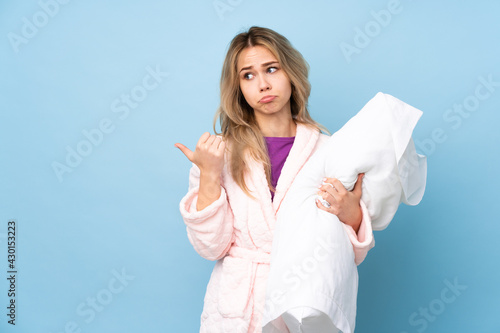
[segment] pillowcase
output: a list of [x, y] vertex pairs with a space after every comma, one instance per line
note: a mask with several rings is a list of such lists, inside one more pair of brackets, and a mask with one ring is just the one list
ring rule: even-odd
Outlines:
[[413, 130], [422, 114], [419, 110], [390, 95], [379, 92], [365, 106], [338, 131], [331, 136], [320, 152], [321, 161], [316, 161], [325, 167], [320, 173], [326, 177], [334, 177], [339, 179], [349, 191], [353, 189], [359, 173], [365, 173], [362, 189], [362, 201], [366, 204], [371, 217], [373, 230], [383, 230], [388, 226], [395, 214], [401, 201], [408, 205], [417, 205], [421, 200], [425, 191], [427, 166], [425, 156], [417, 154], [411, 137]]
[[288, 310], [299, 307], [316, 309], [329, 316], [335, 326], [344, 332], [354, 332], [358, 278], [352, 245], [342, 224], [335, 215], [318, 209], [315, 204], [318, 188], [324, 177], [336, 177], [349, 190], [353, 189], [359, 173], [364, 173], [361, 200], [365, 203], [372, 222], [372, 230], [383, 230], [389, 225], [401, 202], [410, 205], [417, 205], [421, 200], [425, 190], [427, 166], [425, 156], [417, 154], [411, 136], [422, 112], [390, 95], [379, 92], [352, 118], [338, 131], [331, 136], [310, 158], [297, 175], [278, 211], [272, 247], [270, 272], [267, 285], [266, 304], [263, 317], [264, 332], [279, 332], [276, 328], [283, 324], [280, 316]]

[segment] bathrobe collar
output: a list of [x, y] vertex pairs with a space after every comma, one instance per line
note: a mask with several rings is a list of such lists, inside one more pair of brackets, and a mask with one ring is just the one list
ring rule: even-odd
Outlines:
[[274, 213], [276, 214], [286, 193], [290, 187], [297, 174], [312, 154], [314, 147], [315, 147], [319, 137], [319, 131], [310, 128], [302, 124], [297, 124], [296, 134], [294, 143], [286, 160], [281, 172], [276, 188], [274, 199], [272, 203]]
[[[252, 190], [253, 194], [260, 202], [261, 208], [268, 221], [275, 221], [275, 215], [279, 209], [284, 197], [296, 176], [302, 167], [312, 154], [318, 140], [320, 132], [305, 125], [301, 124], [297, 124], [295, 140], [283, 167], [276, 187], [276, 191], [272, 202], [270, 191], [265, 173], [264, 167], [262, 163], [253, 162], [249, 162], [251, 182], [254, 188]], [[274, 223], [269, 226], [274, 230]]]

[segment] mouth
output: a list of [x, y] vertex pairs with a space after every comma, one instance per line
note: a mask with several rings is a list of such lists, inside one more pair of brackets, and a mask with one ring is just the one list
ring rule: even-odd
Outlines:
[[259, 102], [260, 103], [265, 103], [263, 104], [271, 102], [278, 96], [269, 95], [268, 96], [264, 96]]

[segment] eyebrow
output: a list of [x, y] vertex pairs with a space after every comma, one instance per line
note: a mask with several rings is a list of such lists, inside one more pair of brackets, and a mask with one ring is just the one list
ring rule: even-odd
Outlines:
[[[277, 61], [271, 61], [269, 62], [264, 63], [260, 66], [263, 67], [265, 67], [272, 64], [276, 63], [280, 63]], [[240, 70], [240, 74], [243, 70], [248, 70], [253, 68], [253, 66], [247, 66], [249, 67], [245, 67]]]

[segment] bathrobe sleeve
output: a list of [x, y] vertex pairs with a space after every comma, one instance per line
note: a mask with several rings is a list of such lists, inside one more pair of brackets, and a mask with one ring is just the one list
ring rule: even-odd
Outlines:
[[227, 198], [226, 191], [221, 184], [221, 194], [219, 198], [201, 211], [197, 211], [196, 207], [199, 190], [200, 172], [198, 167], [194, 163], [190, 170], [189, 181], [189, 188], [188, 192], [182, 199], [180, 203], [180, 211], [187, 228], [188, 239], [198, 254], [204, 258], [210, 260], [218, 260], [225, 256], [234, 241], [233, 214]]
[[352, 227], [344, 223], [343, 224], [347, 232], [351, 242], [352, 243], [355, 256], [355, 262], [358, 266], [365, 258], [369, 250], [375, 246], [375, 242], [371, 224], [371, 220], [366, 206], [363, 201], [360, 201], [360, 205], [362, 210], [362, 220], [357, 235]]

